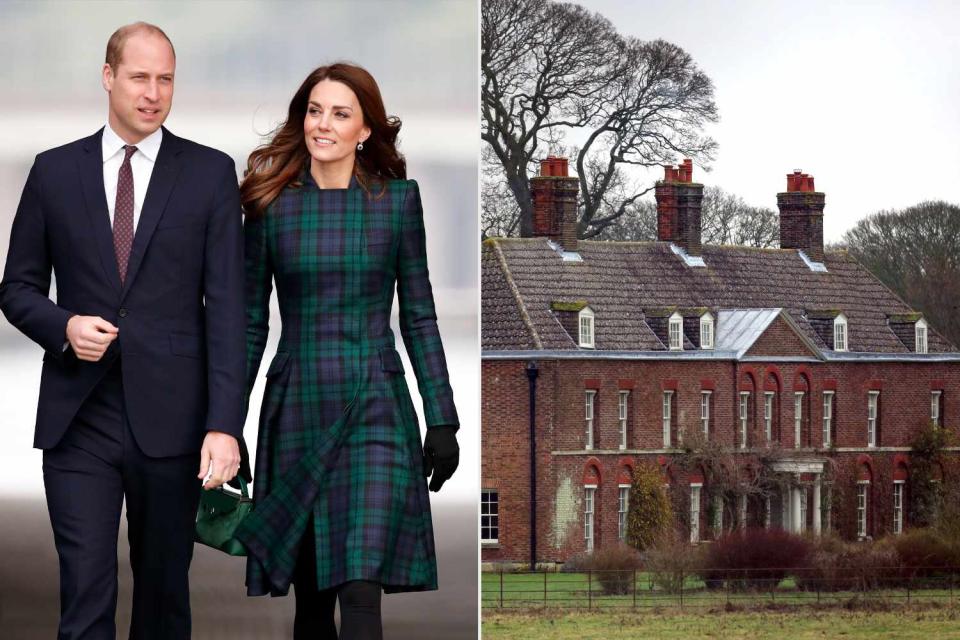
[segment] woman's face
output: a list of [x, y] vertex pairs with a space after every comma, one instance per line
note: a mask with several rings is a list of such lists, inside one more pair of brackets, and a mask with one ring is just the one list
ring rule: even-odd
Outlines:
[[367, 139], [371, 133], [369, 128], [364, 125], [363, 116], [357, 97], [350, 87], [338, 81], [327, 79], [316, 84], [311, 91], [304, 123], [304, 132], [307, 149], [313, 160], [319, 163], [348, 163], [352, 166], [356, 153], [357, 144]]

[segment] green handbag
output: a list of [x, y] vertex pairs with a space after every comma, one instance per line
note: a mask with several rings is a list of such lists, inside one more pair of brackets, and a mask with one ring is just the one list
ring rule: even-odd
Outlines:
[[241, 494], [221, 488], [207, 490], [202, 489], [195, 527], [195, 537], [196, 541], [234, 556], [247, 556], [247, 551], [240, 541], [234, 538], [234, 533], [242, 521], [253, 508], [253, 502], [250, 498], [246, 481], [238, 475], [237, 478], [241, 486]]

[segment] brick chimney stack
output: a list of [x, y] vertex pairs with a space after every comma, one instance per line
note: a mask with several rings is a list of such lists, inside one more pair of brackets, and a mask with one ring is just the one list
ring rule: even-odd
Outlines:
[[797, 171], [787, 175], [787, 191], [776, 194], [780, 215], [780, 248], [801, 249], [814, 262], [824, 262], [823, 237], [823, 211], [825, 203], [825, 193], [815, 191], [813, 176]]
[[577, 252], [577, 213], [578, 178], [568, 176], [568, 159], [549, 156], [541, 161], [540, 174], [530, 179], [530, 184], [533, 202], [533, 237], [547, 237], [556, 242], [566, 251]]
[[693, 168], [691, 159], [686, 159], [676, 167], [664, 164], [664, 179], [656, 183], [655, 192], [657, 207], [658, 240], [674, 243], [683, 249], [690, 256], [701, 256], [701, 208], [703, 193], [703, 185], [692, 181]]

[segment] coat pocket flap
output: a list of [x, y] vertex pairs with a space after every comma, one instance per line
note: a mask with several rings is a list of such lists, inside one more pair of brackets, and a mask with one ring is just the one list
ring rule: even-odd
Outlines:
[[170, 340], [170, 347], [172, 354], [182, 356], [199, 358], [202, 356], [203, 344], [203, 336], [183, 333], [172, 332], [169, 334]]
[[381, 347], [379, 350], [381, 365], [381, 369], [386, 372], [404, 373], [404, 370], [401, 358], [398, 352], [393, 347]]
[[282, 371], [288, 362], [289, 354], [288, 352], [278, 351], [275, 355], [266, 373], [267, 378], [277, 375]]

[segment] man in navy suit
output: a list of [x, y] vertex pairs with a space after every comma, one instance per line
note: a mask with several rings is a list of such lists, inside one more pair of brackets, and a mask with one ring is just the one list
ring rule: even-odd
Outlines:
[[[45, 350], [34, 445], [43, 450], [44, 485], [60, 563], [61, 639], [114, 639], [117, 590], [116, 542], [122, 503], [126, 500], [134, 594], [130, 638], [190, 638], [188, 575], [200, 481], [209, 489], [233, 478], [238, 470], [245, 374], [241, 211], [234, 164], [226, 154], [177, 137], [161, 127], [171, 107], [176, 56], [168, 37], [156, 26], [138, 23], [120, 28], [110, 39], [101, 80], [110, 100], [107, 125], [93, 136], [38, 154], [27, 180], [13, 225], [5, 271], [0, 286], [0, 307], [10, 322]], [[52, 270], [56, 277], [56, 302], [48, 298]]]

